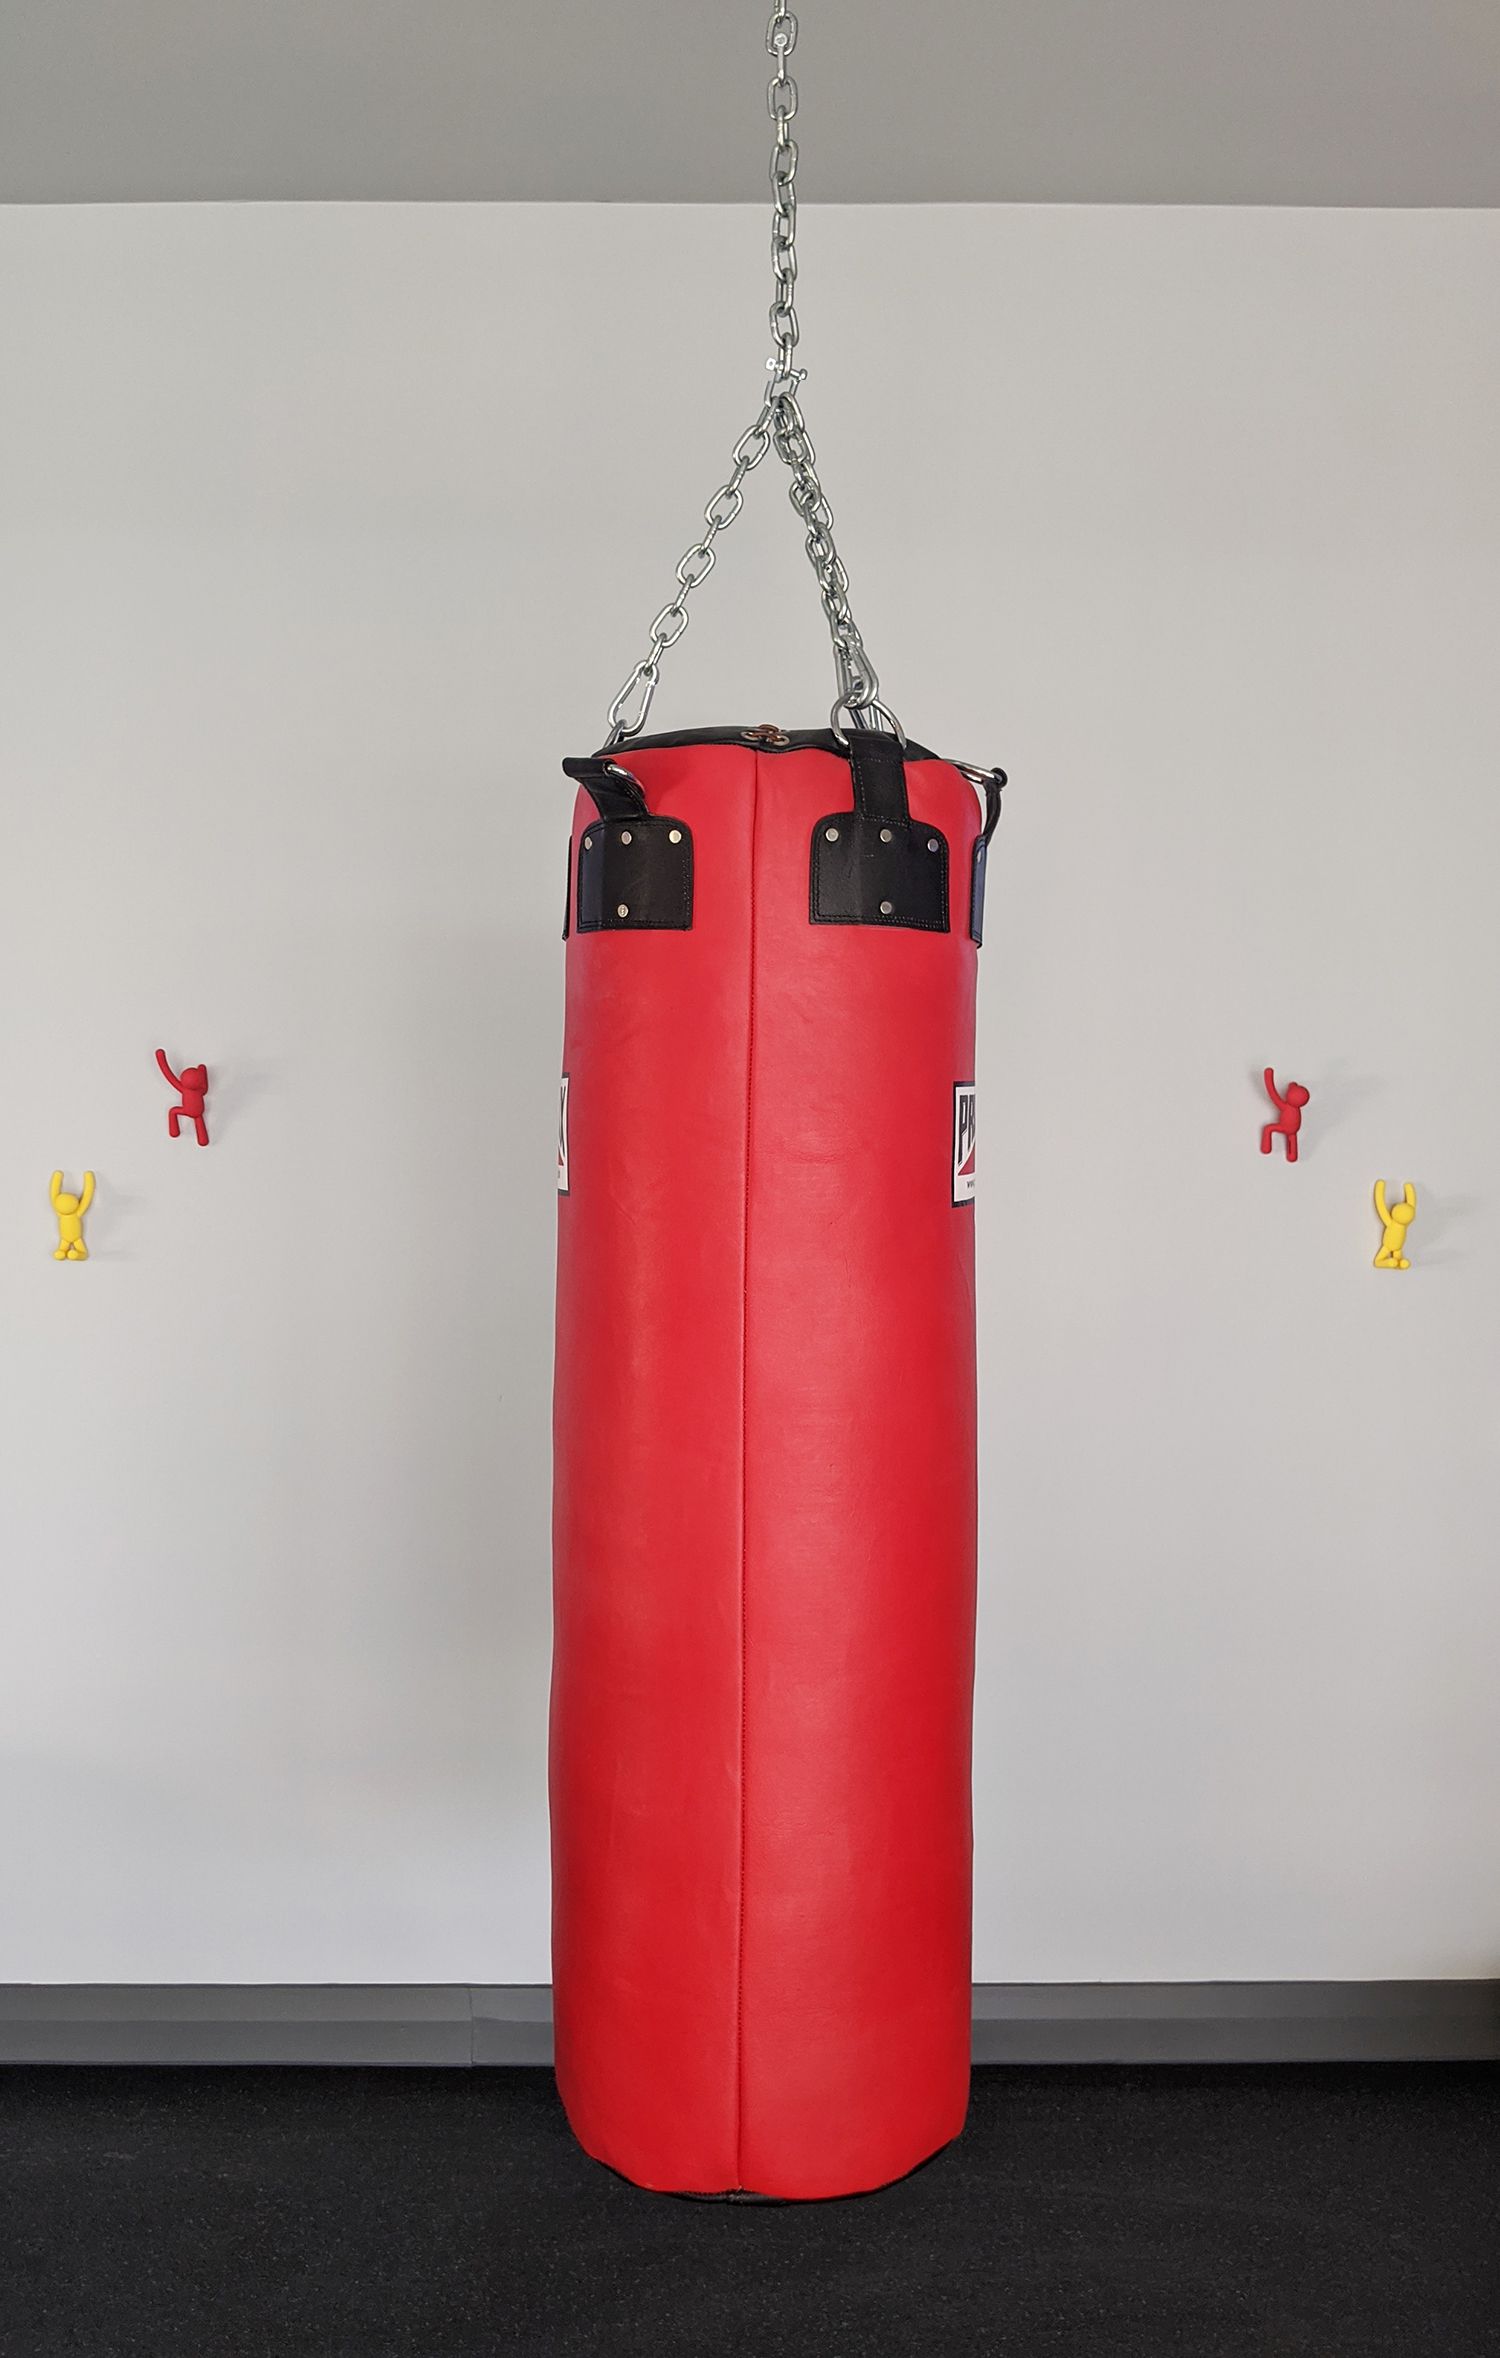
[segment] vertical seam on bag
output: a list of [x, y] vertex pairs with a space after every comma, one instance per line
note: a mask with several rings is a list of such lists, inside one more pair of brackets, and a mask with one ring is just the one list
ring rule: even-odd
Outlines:
[[748, 879], [745, 1104], [743, 1168], [740, 1383], [741, 1396], [740, 1477], [739, 1652], [737, 1907], [734, 2010], [734, 2174], [736, 2189], [743, 2185], [745, 1880], [746, 1856], [748, 1474], [748, 1408], [752, 1122], [753, 1118], [757, 960], [757, 829], [761, 755], [752, 754]]

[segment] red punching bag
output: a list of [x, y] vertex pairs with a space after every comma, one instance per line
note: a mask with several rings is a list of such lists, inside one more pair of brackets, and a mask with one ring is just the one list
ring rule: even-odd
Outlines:
[[[697, 2194], [816, 2199], [875, 2188], [909, 2171], [959, 2132], [967, 2103], [970, 2035], [970, 1748], [975, 1580], [974, 1003], [986, 856], [1003, 781], [908, 743], [884, 706], [852, 616], [798, 403], [785, 229], [778, 238], [777, 357], [765, 403], [612, 717], [607, 747], [564, 766], [579, 785], [571, 843], [559, 1187], [551, 1757], [556, 2075], [571, 2125], [586, 2151], [645, 2187]], [[750, 469], [771, 446], [788, 462], [834, 637], [840, 694], [829, 730], [789, 734], [771, 727], [640, 734], [659, 667]], [[778, 7], [771, 38], [785, 104], [788, 11]]]

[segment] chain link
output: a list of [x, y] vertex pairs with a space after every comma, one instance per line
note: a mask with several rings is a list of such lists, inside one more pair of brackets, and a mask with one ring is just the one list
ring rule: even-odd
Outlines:
[[769, 313], [772, 353], [766, 364], [770, 382], [757, 416], [734, 447], [731, 474], [703, 509], [707, 532], [685, 552], [676, 569], [677, 588], [650, 625], [648, 651], [630, 674], [609, 709], [607, 746], [612, 749], [642, 732], [659, 679], [662, 657], [689, 626], [688, 598], [716, 563], [716, 541], [741, 512], [744, 480], [773, 447], [791, 474], [789, 498], [804, 527], [806, 549], [816, 577], [832, 640], [838, 693], [831, 716], [836, 734], [843, 711], [855, 720], [871, 714], [901, 735], [900, 725], [879, 701], [879, 681], [851, 612], [848, 577], [834, 543], [832, 512], [817, 473], [816, 459], [798, 396], [806, 373], [795, 365], [800, 331], [796, 307], [797, 143], [790, 128], [798, 107], [798, 88], [787, 64], [798, 39], [798, 21], [787, 0], [777, 0], [765, 36], [774, 69], [766, 95], [775, 134], [771, 157], [773, 295]]

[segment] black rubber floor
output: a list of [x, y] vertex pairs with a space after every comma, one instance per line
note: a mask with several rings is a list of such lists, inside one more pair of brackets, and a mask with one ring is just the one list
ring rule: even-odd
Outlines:
[[885, 2352], [992, 2358], [1481, 2358], [1500, 2352], [1500, 2066], [978, 2071], [966, 2137], [903, 2185], [854, 2201], [796, 2208], [710, 2204], [644, 2195], [586, 2160], [570, 2142], [549, 2075], [537, 2071], [15, 2070], [0, 2075], [0, 2352], [15, 2358], [582, 2358], [884, 2358]]

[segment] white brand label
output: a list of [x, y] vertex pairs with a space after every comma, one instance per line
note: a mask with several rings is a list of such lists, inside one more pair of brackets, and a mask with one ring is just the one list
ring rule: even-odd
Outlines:
[[954, 1095], [952, 1154], [952, 1200], [955, 1205], [974, 1201], [976, 1194], [976, 1086], [969, 1084], [955, 1084]]
[[565, 1074], [561, 1076], [560, 1093], [558, 1145], [558, 1192], [569, 1193], [569, 1076]]

